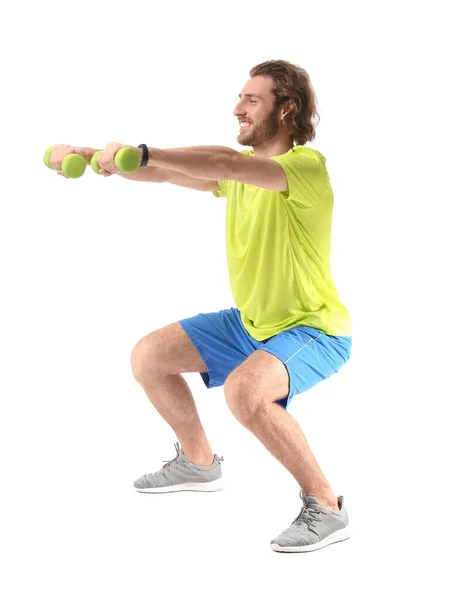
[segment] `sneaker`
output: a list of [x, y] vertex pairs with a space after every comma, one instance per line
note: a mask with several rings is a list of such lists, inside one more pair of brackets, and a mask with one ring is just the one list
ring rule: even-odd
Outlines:
[[344, 505], [343, 495], [338, 497], [339, 511], [323, 507], [314, 496], [305, 496], [301, 490], [300, 496], [304, 504], [299, 515], [291, 525], [280, 535], [271, 541], [271, 547], [274, 551], [283, 552], [305, 552], [317, 550], [327, 545], [345, 540], [350, 537], [348, 513]]
[[168, 464], [165, 464], [160, 471], [144, 475], [134, 482], [134, 487], [139, 492], [152, 493], [163, 493], [184, 491], [205, 492], [213, 492], [223, 489], [222, 480], [221, 462], [225, 459], [214, 454], [214, 459], [211, 465], [203, 466], [197, 465], [188, 460], [185, 456], [177, 441], [175, 447], [177, 454], [175, 458], [169, 461], [163, 461]]

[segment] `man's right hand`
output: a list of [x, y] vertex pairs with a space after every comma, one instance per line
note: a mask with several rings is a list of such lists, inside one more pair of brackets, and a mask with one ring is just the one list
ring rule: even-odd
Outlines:
[[50, 162], [53, 168], [57, 170], [57, 174], [62, 176], [68, 179], [68, 177], [62, 172], [61, 168], [62, 162], [65, 157], [70, 154], [75, 154], [79, 155], [83, 157], [87, 164], [90, 164], [91, 159], [96, 150], [88, 148], [82, 147], [76, 147], [64, 144], [58, 144], [53, 147], [52, 153], [50, 157]]

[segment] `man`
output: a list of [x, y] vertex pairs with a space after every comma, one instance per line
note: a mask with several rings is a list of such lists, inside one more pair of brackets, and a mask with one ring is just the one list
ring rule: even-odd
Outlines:
[[[135, 180], [164, 182], [213, 193], [217, 197], [227, 197], [226, 233], [227, 255], [231, 287], [237, 308], [193, 316], [162, 328], [142, 338], [132, 350], [132, 372], [162, 417], [172, 428], [180, 443], [174, 444], [178, 455], [155, 473], [146, 474], [133, 484], [139, 492], [159, 493], [184, 490], [213, 491], [221, 488], [221, 458], [212, 453], [191, 393], [182, 373], [199, 372], [207, 388], [224, 385], [224, 394], [232, 412], [291, 473], [300, 486], [303, 509], [287, 530], [270, 542], [274, 551], [299, 552], [314, 550], [349, 537], [348, 518], [342, 495], [337, 498], [320, 468], [296, 420], [286, 410], [293, 397], [335, 373], [349, 358], [352, 344], [350, 315], [339, 299], [330, 274], [329, 263], [333, 194], [322, 154], [304, 145], [315, 138], [316, 98], [307, 73], [299, 67], [281, 59], [254, 66], [233, 113], [240, 122], [239, 144], [253, 148], [239, 152], [222, 146], [163, 149], [139, 147], [143, 168], [122, 177]], [[115, 154], [124, 144], [109, 143], [97, 159], [103, 175], [119, 174], [114, 163]], [[60, 147], [51, 159], [58, 170], [68, 147]], [[95, 149], [77, 149], [89, 162]]]

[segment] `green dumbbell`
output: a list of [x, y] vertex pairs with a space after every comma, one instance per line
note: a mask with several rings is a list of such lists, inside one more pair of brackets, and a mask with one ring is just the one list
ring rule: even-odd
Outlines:
[[[126, 148], [121, 148], [116, 154], [114, 160], [116, 166], [119, 171], [125, 173], [134, 172], [139, 166], [141, 161], [139, 153], [133, 148], [128, 147]], [[95, 173], [99, 174], [101, 168], [98, 164], [97, 159], [102, 151], [100, 150], [93, 155], [90, 164]]]
[[[61, 167], [62, 172], [69, 178], [77, 178], [81, 177], [84, 173], [86, 168], [86, 163], [83, 157], [76, 154], [70, 154], [65, 156], [62, 162]], [[47, 167], [53, 170], [55, 170], [51, 164], [50, 159], [53, 149], [53, 147], [49, 147], [46, 151], [44, 155], [44, 162]]]

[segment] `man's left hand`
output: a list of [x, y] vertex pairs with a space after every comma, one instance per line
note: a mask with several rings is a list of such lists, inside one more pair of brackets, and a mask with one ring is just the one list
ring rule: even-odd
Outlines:
[[101, 154], [97, 157], [97, 162], [100, 167], [100, 174], [101, 174], [107, 177], [113, 174], [120, 173], [115, 164], [114, 160], [117, 153], [121, 148], [128, 148], [130, 147], [134, 149], [138, 152], [140, 157], [142, 158], [143, 150], [139, 148], [114, 142], [111, 142], [106, 145]]

